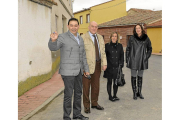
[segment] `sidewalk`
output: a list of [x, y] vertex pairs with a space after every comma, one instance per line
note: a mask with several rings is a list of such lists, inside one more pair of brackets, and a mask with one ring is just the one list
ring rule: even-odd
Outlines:
[[64, 89], [64, 83], [62, 79], [60, 74], [58, 74], [58, 70], [52, 77], [51, 79], [39, 85], [28, 91], [18, 98], [18, 120], [25, 120], [32, 116], [33, 115], [39, 110], [49, 103], [51, 101], [58, 95], [62, 93]]

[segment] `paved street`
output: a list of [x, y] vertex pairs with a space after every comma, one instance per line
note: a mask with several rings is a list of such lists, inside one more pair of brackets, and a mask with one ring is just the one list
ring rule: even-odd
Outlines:
[[[152, 55], [150, 59], [149, 60], [149, 69], [145, 71], [144, 70], [143, 84], [142, 93], [145, 99], [143, 100], [138, 98], [137, 100], [133, 100], [133, 94], [131, 86], [130, 73], [130, 69], [124, 67], [123, 70], [125, 77], [126, 82], [125, 86], [119, 88], [117, 95], [120, 99], [120, 101], [112, 102], [108, 100], [108, 96], [106, 87], [107, 79], [103, 78], [101, 73], [100, 93], [99, 100], [99, 104], [103, 106], [106, 109], [102, 111], [99, 111], [95, 109], [91, 109], [91, 113], [89, 114], [84, 113], [83, 103], [82, 106], [82, 113], [84, 116], [88, 116], [91, 120], [161, 120], [162, 118], [162, 56], [160, 56]], [[63, 98], [64, 94], [62, 94], [57, 97], [40, 111], [29, 119], [30, 120], [63, 120]]]

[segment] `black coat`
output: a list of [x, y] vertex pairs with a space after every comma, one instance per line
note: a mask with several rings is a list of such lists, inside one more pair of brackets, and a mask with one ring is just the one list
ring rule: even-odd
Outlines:
[[120, 63], [123, 67], [124, 65], [124, 53], [123, 49], [122, 44], [118, 43], [113, 44], [112, 42], [105, 44], [105, 51], [107, 59], [107, 68], [105, 72], [104, 70], [104, 75], [103, 77], [112, 79], [116, 79], [119, 65]]
[[149, 37], [145, 34], [144, 34], [140, 37], [137, 36], [137, 34], [133, 34], [135, 35], [131, 36], [128, 42], [128, 44], [126, 50], [126, 59], [127, 67], [134, 70], [143, 70], [148, 69], [148, 59], [150, 58], [152, 51], [151, 41], [150, 41]]

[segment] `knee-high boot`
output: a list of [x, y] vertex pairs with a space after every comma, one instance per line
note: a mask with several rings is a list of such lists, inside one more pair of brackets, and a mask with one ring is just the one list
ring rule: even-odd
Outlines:
[[136, 100], [137, 100], [137, 92], [136, 81], [136, 77], [131, 76], [131, 82], [133, 93], [133, 99]]
[[111, 97], [112, 99], [111, 90], [112, 82], [109, 80], [108, 79], [107, 86], [107, 91], [110, 99]]
[[111, 92], [112, 83], [112, 79], [108, 79], [107, 84], [107, 90], [109, 97], [110, 102], [111, 101], [115, 101], [116, 100], [112, 97]]
[[112, 97], [116, 99], [114, 100], [121, 100], [116, 96], [118, 89], [118, 87], [115, 83], [113, 86], [113, 90], [114, 96]]
[[141, 97], [139, 98], [144, 99], [144, 97], [143, 97], [141, 92], [142, 88], [142, 77], [138, 76], [138, 80], [137, 84], [138, 86], [138, 90], [137, 97]]

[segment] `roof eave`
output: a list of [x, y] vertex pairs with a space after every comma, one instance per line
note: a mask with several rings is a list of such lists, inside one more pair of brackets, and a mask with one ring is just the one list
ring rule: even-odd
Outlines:
[[90, 10], [90, 8], [86, 8], [86, 9], [75, 12], [72, 14], [76, 14], [84, 11]]
[[146, 24], [144, 23], [132, 23], [130, 24], [125, 24], [115, 25], [103, 26], [98, 26], [98, 28], [103, 28], [116, 27], [126, 26], [130, 26], [140, 24]]
[[155, 26], [148, 26], [145, 28], [162, 28], [162, 25], [157, 25]]

